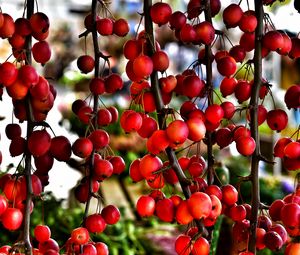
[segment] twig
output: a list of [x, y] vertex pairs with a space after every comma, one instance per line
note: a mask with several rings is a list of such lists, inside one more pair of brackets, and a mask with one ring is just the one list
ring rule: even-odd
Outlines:
[[259, 93], [262, 82], [262, 55], [261, 53], [262, 43], [261, 39], [263, 34], [263, 18], [264, 14], [262, 1], [258, 0], [255, 0], [255, 11], [258, 23], [255, 33], [255, 41], [254, 64], [254, 82], [251, 95], [250, 104], [250, 115], [251, 121], [250, 123], [251, 135], [254, 139], [256, 143], [256, 147], [251, 159], [251, 174], [252, 190], [250, 226], [250, 233], [248, 246], [248, 250], [256, 255], [256, 232], [258, 213], [260, 205], [259, 178], [259, 162], [261, 158], [259, 136], [258, 128], [257, 109], [259, 98]]
[[[166, 129], [165, 117], [166, 117], [164, 104], [163, 103], [162, 97], [159, 86], [158, 76], [157, 72], [153, 72], [150, 77], [151, 81], [151, 90], [155, 97], [156, 109], [157, 109], [158, 121], [160, 129]], [[184, 194], [186, 198], [189, 198], [191, 194], [186, 180], [187, 180], [179, 164], [176, 156], [174, 151], [169, 147], [165, 150], [169, 159], [170, 164], [174, 170], [177, 176]], [[150, 9], [152, 5], [152, 0], [144, 0], [145, 28], [147, 36], [148, 43], [150, 43], [150, 45], [154, 45], [155, 40], [154, 39], [153, 26], [152, 21], [150, 15]], [[149, 46], [150, 50], [150, 54], [155, 54], [155, 49]]]
[[[25, 255], [32, 255], [32, 248], [30, 240], [30, 210], [32, 199], [32, 193], [31, 170], [31, 154], [26, 147], [25, 154], [25, 167], [24, 171], [26, 182], [27, 191], [26, 198], [25, 210], [24, 219], [24, 235], [23, 237], [25, 249]], [[27, 126], [27, 139], [31, 136], [34, 126], [34, 120], [30, 98], [29, 92], [26, 98], [26, 104]], [[30, 34], [26, 39], [26, 64], [31, 65], [32, 63], [31, 49], [32, 43], [32, 38]], [[28, 21], [34, 12], [34, 0], [27, 0], [26, 5], [27, 10], [26, 14]]]
[[[155, 97], [156, 108], [158, 117], [158, 121], [160, 129], [165, 129], [166, 127], [165, 117], [166, 117], [164, 110], [164, 106], [159, 86], [158, 76], [157, 72], [153, 72], [150, 77], [151, 81], [151, 90]], [[170, 163], [176, 174], [185, 197], [187, 199], [191, 196], [191, 192], [189, 187], [189, 183], [190, 183], [188, 179], [185, 175], [180, 165], [179, 164], [174, 150], [169, 147], [165, 150]], [[154, 35], [153, 30], [153, 24], [150, 15], [150, 9], [152, 5], [152, 0], [144, 0], [144, 9], [143, 11], [145, 15], [145, 30], [147, 35], [147, 40], [150, 45], [155, 45]], [[199, 232], [203, 233], [203, 236], [207, 236], [207, 231], [202, 222], [198, 220], [196, 222]], [[150, 53], [152, 56], [155, 52], [155, 47], [150, 47]]]
[[[91, 8], [93, 21], [92, 31], [92, 35], [94, 50], [95, 67], [94, 68], [94, 77], [97, 77], [96, 78], [100, 76], [100, 71], [99, 69], [100, 63], [99, 59], [100, 53], [98, 41], [98, 34], [96, 26], [97, 10], [97, 5], [98, 1], [96, 0], [92, 0], [92, 4]], [[91, 201], [91, 198], [95, 196], [93, 189], [94, 162], [96, 150], [93, 150], [90, 157], [89, 164], [89, 194], [88, 199], [86, 203], [84, 215], [84, 219], [82, 220], [85, 220], [88, 215], [89, 210]], [[95, 125], [95, 129], [99, 128], [98, 127], [97, 120], [97, 113], [99, 105], [99, 97], [98, 95], [94, 95], [93, 100], [93, 113], [92, 111], [93, 119], [93, 124]], [[104, 56], [101, 52], [101, 57]]]
[[[209, 106], [214, 103], [213, 102], [213, 94], [212, 73], [212, 65], [213, 57], [211, 47], [211, 45], [207, 45], [205, 46], [206, 66], [206, 85], [208, 93], [207, 97], [208, 99], [208, 106]], [[214, 168], [213, 170], [214, 162], [213, 148], [212, 133], [211, 131], [207, 131], [206, 133], [207, 147], [207, 158], [208, 162], [207, 173], [207, 181], [208, 185], [209, 185], [213, 184], [214, 180]], [[212, 25], [211, 9], [210, 4], [210, 0], [206, 0], [205, 16], [205, 20], [211, 23]]]
[[87, 30], [85, 31], [79, 35], [79, 38], [85, 37], [92, 31]]

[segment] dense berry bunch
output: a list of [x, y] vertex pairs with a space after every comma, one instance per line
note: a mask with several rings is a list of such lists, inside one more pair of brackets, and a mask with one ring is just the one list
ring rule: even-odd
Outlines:
[[[242, 69], [252, 70], [255, 45], [255, 35], [259, 22], [263, 22], [264, 29], [260, 42], [263, 59], [272, 52], [297, 59], [299, 38], [290, 38], [286, 33], [276, 30], [269, 20], [260, 21], [254, 9], [243, 10], [239, 4], [226, 5], [222, 14], [223, 22], [227, 29], [239, 28], [242, 33], [238, 44], [228, 49], [214, 49], [215, 41], [224, 36], [222, 32], [216, 30], [210, 16], [214, 17], [221, 10], [221, 0], [210, 0], [210, 5], [197, 1], [189, 0], [186, 12], [174, 11], [168, 3], [162, 2], [154, 3], [150, 8], [150, 19], [159, 27], [168, 25], [180, 43], [200, 47], [198, 57], [189, 68], [178, 74], [168, 74], [169, 58], [167, 54], [161, 47], [158, 41], [151, 41], [150, 29], [138, 32], [136, 37], [125, 42], [123, 52], [127, 60], [126, 73], [131, 82], [130, 93], [133, 107], [123, 112], [120, 121], [121, 126], [126, 133], [135, 132], [146, 141], [147, 154], [131, 163], [130, 168], [130, 176], [135, 183], [144, 180], [153, 191], [148, 195], [141, 196], [137, 202], [137, 211], [143, 218], [155, 215], [161, 220], [167, 222], [176, 222], [183, 225], [201, 221], [205, 227], [213, 226], [221, 212], [234, 221], [233, 234], [246, 250], [249, 241], [251, 206], [247, 204], [239, 204], [237, 190], [231, 185], [216, 186], [204, 177], [216, 166], [204, 161], [197, 148], [197, 154], [192, 157], [188, 154], [184, 156], [180, 152], [204, 141], [207, 146], [218, 145], [221, 150], [234, 142], [237, 150], [243, 156], [253, 156], [257, 148], [257, 141], [253, 133], [253, 107], [256, 109], [257, 127], [265, 122], [272, 131], [280, 132], [286, 128], [288, 123], [288, 115], [285, 110], [275, 107], [269, 110], [264, 103], [266, 98], [273, 98], [270, 91], [271, 85], [261, 76], [257, 103], [254, 107], [251, 103], [257, 84], [247, 70], [243, 79], [236, 79], [236, 73]], [[210, 245], [202, 229], [188, 227], [187, 231], [176, 240], [175, 249], [178, 254], [208, 254]], [[272, 250], [279, 250], [287, 240], [287, 234], [282, 225], [274, 224], [266, 230], [258, 224], [256, 249], [268, 248]], [[298, 141], [286, 138], [285, 142], [280, 143], [280, 157], [284, 158], [284, 166], [291, 171], [299, 169]], [[223, 78], [219, 85], [222, 98], [213, 101], [211, 81], [200, 72], [198, 66], [204, 66], [208, 73], [213, 63]], [[285, 101], [288, 108], [299, 109], [299, 86], [295, 85], [289, 88], [285, 96]], [[184, 198], [177, 195], [166, 197], [162, 190], [166, 185], [178, 185], [182, 187]], [[246, 125], [234, 124], [233, 119], [236, 112], [244, 113]], [[178, 110], [170, 108], [176, 95], [184, 99]], [[203, 108], [198, 107], [197, 100], [208, 102]], [[271, 5], [274, 1], [264, 1], [263, 5]], [[155, 111], [159, 114], [157, 119], [152, 116]], [[276, 244], [278, 237], [282, 238], [281, 243]], [[243, 106], [235, 105], [234, 101]], [[243, 64], [240, 68], [239, 63]]]

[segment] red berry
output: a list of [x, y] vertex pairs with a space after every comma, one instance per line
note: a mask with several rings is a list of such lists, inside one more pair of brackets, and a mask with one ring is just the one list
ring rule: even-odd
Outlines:
[[34, 235], [38, 242], [44, 242], [50, 239], [51, 235], [51, 231], [49, 227], [46, 225], [37, 225], [34, 229]]
[[85, 244], [89, 241], [90, 235], [89, 237], [89, 233], [87, 229], [83, 227], [79, 227], [75, 229], [71, 232], [71, 239], [73, 243], [78, 244], [80, 245]]
[[101, 216], [102, 216], [106, 223], [111, 225], [115, 224], [119, 221], [120, 217], [120, 212], [118, 208], [113, 205], [109, 205], [105, 207], [104, 207], [101, 212]]

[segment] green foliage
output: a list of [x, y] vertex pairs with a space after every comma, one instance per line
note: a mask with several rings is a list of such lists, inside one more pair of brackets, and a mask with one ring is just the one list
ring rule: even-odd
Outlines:
[[[80, 208], [66, 208], [63, 205], [64, 200], [56, 200], [56, 198], [49, 192], [43, 196], [43, 200], [38, 200], [35, 204], [35, 208], [32, 214], [32, 231], [35, 226], [39, 224], [44, 224], [48, 225], [51, 230], [51, 234], [54, 239], [62, 246], [68, 239], [72, 230], [80, 225], [82, 221], [83, 215], [83, 210]], [[33, 237], [33, 231], [32, 234]]]
[[[162, 254], [163, 247], [152, 241], [148, 236], [150, 233], [159, 240], [165, 237], [164, 236], [173, 238], [174, 234], [170, 233], [176, 228], [168, 224], [165, 225], [158, 222], [157, 218], [153, 218], [139, 222], [132, 219], [124, 219], [124, 208], [120, 208], [122, 216], [120, 221], [114, 225], [108, 225], [103, 233], [97, 234], [91, 234], [91, 237], [94, 242], [101, 241], [106, 243], [109, 248], [111, 255], [117, 255], [121, 254], [128, 255], [135, 255], [150, 254], [147, 252], [151, 251], [151, 254]], [[57, 241], [62, 249], [64, 244], [68, 240], [73, 229], [78, 227], [81, 225], [84, 212], [82, 208], [65, 208], [64, 204], [65, 200], [57, 200], [50, 192], [44, 194], [43, 199], [35, 201], [35, 208], [32, 214], [31, 228], [32, 236], [34, 227], [39, 224], [45, 224], [49, 226], [51, 230], [51, 237]], [[0, 230], [0, 246], [5, 245], [12, 245], [14, 241], [18, 239], [19, 231], [12, 232], [4, 229], [1, 225]], [[174, 240], [170, 240], [169, 244], [171, 248], [174, 243]], [[38, 243], [33, 239], [33, 246], [37, 247]], [[162, 229], [163, 225], [167, 229]]]
[[271, 251], [271, 250], [266, 248], [262, 250], [257, 252], [257, 255], [282, 255], [284, 254], [283, 249], [284, 251], [285, 245], [284, 248], [283, 248], [279, 251]]
[[[288, 194], [283, 190], [283, 186], [281, 180], [277, 178], [274, 178], [274, 176], [268, 175], [269, 176], [260, 177], [260, 190], [261, 202], [265, 203], [265, 204], [269, 205], [275, 200], [283, 197]], [[237, 186], [238, 182], [240, 176], [247, 176], [250, 172], [249, 160], [245, 157], [231, 157], [225, 165], [229, 168], [230, 174], [230, 183]], [[242, 182], [240, 185], [241, 192], [240, 195], [242, 196], [243, 202], [247, 202], [250, 203], [251, 199], [251, 182]]]

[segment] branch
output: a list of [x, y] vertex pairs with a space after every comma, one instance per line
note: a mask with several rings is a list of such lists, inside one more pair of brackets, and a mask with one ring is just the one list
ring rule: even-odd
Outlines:
[[[159, 86], [158, 75], [156, 71], [150, 75], [151, 83], [151, 90], [154, 95], [155, 99], [159, 128], [163, 130], [166, 128], [166, 122], [164, 121], [167, 116], [162, 98], [161, 93]], [[185, 197], [187, 199], [191, 196], [191, 192], [189, 186], [189, 182], [178, 162], [176, 155], [173, 149], [169, 147], [166, 150], [166, 151], [170, 164], [174, 170], [178, 178], [180, 185]], [[148, 48], [150, 48], [150, 55], [152, 55], [156, 52], [154, 47], [155, 43], [153, 29], [153, 24], [150, 15], [150, 9], [152, 5], [152, 0], [144, 0], [144, 9], [143, 11], [145, 15], [145, 29], [147, 36], [148, 44], [153, 46]], [[197, 226], [199, 231], [205, 235], [207, 232], [202, 222], [196, 221]]]
[[264, 156], [260, 154], [259, 156], [259, 160], [269, 164], [272, 165], [274, 165], [276, 162], [273, 161], [268, 159]]
[[91, 31], [87, 30], [85, 31], [78, 36], [79, 38], [86, 37], [90, 32]]
[[265, 203], [260, 203], [259, 208], [262, 209], [268, 210], [270, 207], [270, 206], [263, 204]]
[[250, 229], [250, 234], [248, 246], [249, 251], [255, 254], [256, 252], [256, 232], [258, 213], [260, 205], [259, 180], [258, 174], [259, 170], [258, 166], [261, 159], [259, 136], [258, 127], [257, 113], [257, 109], [259, 97], [259, 91], [261, 86], [262, 80], [262, 56], [261, 52], [262, 44], [261, 40], [263, 33], [263, 20], [264, 14], [262, 1], [258, 0], [255, 0], [255, 11], [258, 23], [255, 33], [255, 41], [254, 64], [254, 82], [252, 91], [251, 95], [250, 106], [250, 116], [251, 121], [250, 123], [251, 135], [254, 139], [256, 143], [256, 148], [252, 156], [251, 161], [251, 170], [252, 194], [251, 208]]
[[[213, 57], [211, 47], [211, 45], [207, 45], [205, 46], [206, 66], [206, 88], [208, 92], [208, 106], [212, 104], [213, 104], [213, 94], [212, 73], [212, 65]], [[213, 149], [212, 132], [207, 130], [206, 134], [207, 146], [207, 156], [208, 160], [207, 175], [207, 179], [208, 185], [209, 185], [213, 184], [214, 180], [214, 170], [213, 168], [215, 160], [214, 161]], [[212, 25], [211, 9], [210, 4], [210, 0], [206, 0], [205, 16], [205, 20], [211, 23]]]
[[[162, 98], [159, 86], [158, 76], [157, 72], [153, 72], [150, 77], [151, 81], [151, 90], [155, 97], [156, 108], [157, 110], [159, 128], [163, 130], [166, 128], [165, 118], [166, 116], [166, 112]], [[177, 176], [185, 197], [188, 198], [190, 197], [191, 193], [187, 184], [187, 179], [180, 166], [174, 151], [169, 147], [165, 150], [169, 159], [170, 164], [174, 170]], [[155, 45], [154, 35], [153, 30], [153, 24], [150, 15], [150, 9], [152, 5], [152, 0], [144, 0], [145, 27], [145, 30], [148, 36], [148, 41], [149, 45]], [[155, 51], [154, 47], [150, 47], [150, 54], [153, 55]]]
[[[27, 191], [26, 198], [25, 210], [24, 221], [24, 235], [23, 237], [25, 249], [25, 255], [32, 255], [32, 248], [30, 240], [30, 210], [32, 199], [32, 193], [31, 170], [31, 155], [26, 145], [25, 156], [25, 167], [24, 171], [25, 175]], [[28, 93], [25, 104], [26, 104], [27, 126], [27, 139], [31, 136], [34, 126], [34, 119], [32, 111], [32, 108], [30, 100], [30, 94]], [[32, 39], [31, 35], [26, 37], [26, 44], [25, 48], [26, 56], [26, 64], [31, 65], [32, 63], [31, 49], [32, 43]], [[27, 12], [26, 14], [28, 21], [34, 12], [34, 0], [27, 0], [26, 3]]]
[[[94, 77], [97, 77], [96, 78], [100, 76], [100, 69], [99, 71], [100, 63], [99, 59], [100, 53], [102, 57], [107, 57], [102, 54], [99, 49], [98, 38], [98, 34], [96, 26], [97, 12], [97, 5], [98, 1], [96, 0], [92, 0], [92, 4], [91, 8], [93, 20], [92, 35], [94, 51], [94, 58], [95, 62]], [[84, 220], [87, 218], [90, 206], [91, 199], [94, 195], [93, 188], [94, 162], [96, 150], [93, 150], [90, 157], [89, 166], [89, 194], [87, 202], [85, 208], [84, 216]], [[95, 128], [96, 129], [98, 128], [97, 119], [97, 113], [99, 105], [99, 97], [98, 95], [94, 95], [93, 101], [93, 112], [92, 112]]]

